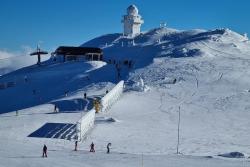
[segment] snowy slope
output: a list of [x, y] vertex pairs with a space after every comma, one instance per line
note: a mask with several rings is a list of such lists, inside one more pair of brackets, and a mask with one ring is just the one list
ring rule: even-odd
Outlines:
[[[81, 45], [103, 47], [105, 61], [114, 60], [121, 63], [127, 59], [133, 62], [131, 69], [126, 65], [121, 65], [121, 74], [126, 83], [126, 91], [121, 99], [113, 106], [109, 112], [97, 114], [95, 126], [84, 142], [79, 143], [80, 151], [73, 152], [74, 141], [59, 139], [60, 136], [71, 135], [70, 128], [58, 129], [54, 133], [55, 138], [27, 137], [40, 128], [53, 122], [57, 126], [66, 123], [65, 127], [70, 127], [84, 114], [83, 109], [91, 109], [90, 100], [95, 97], [101, 98], [107, 89], [111, 89], [118, 81], [115, 64], [110, 64], [103, 62], [70, 62], [59, 64], [46, 63], [42, 66], [30, 66], [5, 75], [0, 78], [0, 83], [15, 82], [15, 86], [0, 91], [0, 106], [1, 110], [0, 119], [0, 150], [0, 166], [45, 166], [75, 166], [85, 164], [85, 166], [141, 166], [142, 158], [145, 166], [155, 165], [160, 166], [198, 166], [241, 166], [249, 166], [250, 146], [249, 142], [250, 96], [250, 45], [247, 38], [237, 33], [227, 29], [182, 31], [168, 28], [157, 28], [128, 39], [120, 34], [110, 34], [99, 37]], [[180, 152], [185, 155], [176, 156], [178, 109], [180, 105], [181, 111]], [[245, 158], [237, 160], [229, 160], [216, 155], [234, 151], [245, 153]], [[40, 158], [41, 148], [44, 143], [49, 146], [49, 158], [45, 160]], [[93, 155], [88, 153], [89, 144], [93, 141], [96, 145], [97, 154]], [[111, 155], [105, 155], [107, 142], [112, 142]], [[58, 104], [61, 112], [53, 114], [53, 104]], [[82, 100], [84, 91], [88, 93], [89, 99], [86, 101]], [[107, 122], [108, 118], [113, 118], [116, 122]], [[16, 109], [20, 115], [15, 116]], [[36, 93], [32, 94], [35, 88]]]
[[[2, 103], [1, 112], [8, 112], [18, 110], [29, 107], [49, 102], [65, 96], [65, 93], [74, 93], [93, 83], [102, 82], [107, 82], [115, 80], [113, 76], [109, 77], [109, 80], [106, 80], [106, 78], [102, 77], [101, 73], [108, 73], [112, 75], [112, 67], [106, 66], [104, 62], [86, 62], [88, 63], [80, 62], [73, 63], [51, 64], [40, 66], [35, 65], [25, 68], [21, 69], [11, 73], [5, 75], [1, 77], [0, 83], [4, 83], [13, 82], [15, 85], [12, 87], [1, 90], [0, 100]], [[96, 69], [100, 69], [97, 74]], [[20, 101], [17, 99], [23, 99]]]
[[[124, 125], [116, 129], [108, 127], [106, 130], [112, 135], [115, 131], [120, 136], [115, 136], [111, 135], [109, 140], [115, 140], [119, 143], [125, 143], [124, 136], [128, 136], [128, 144], [137, 145], [136, 149], [127, 147], [122, 149], [128, 152], [146, 152], [161, 153], [165, 152], [170, 153], [176, 149], [177, 113], [179, 105], [181, 108], [183, 117], [182, 128], [181, 152], [185, 154], [200, 155], [216, 155], [220, 153], [234, 151], [239, 151], [249, 155], [250, 146], [248, 142], [249, 120], [249, 101], [249, 88], [250, 80], [249, 76], [250, 50], [250, 46], [247, 38], [228, 29], [181, 31], [165, 28], [151, 30], [132, 39], [116, 35], [109, 35], [109, 39], [115, 39], [103, 47], [107, 60], [112, 59], [123, 61], [128, 59], [135, 62], [133, 71], [131, 71], [127, 77], [127, 87], [131, 90], [138, 90], [137, 87], [141, 78], [150, 91], [140, 95], [127, 94], [128, 100], [120, 101], [114, 108], [114, 112], [110, 115], [117, 117]], [[102, 40], [102, 36], [82, 45], [103, 46]], [[120, 134], [121, 127], [130, 127], [124, 133]], [[134, 119], [135, 113], [140, 122], [135, 124]], [[97, 129], [93, 138], [99, 137]], [[100, 131], [104, 131], [103, 127], [98, 127]], [[126, 66], [121, 71], [127, 71]], [[121, 113], [117, 113], [116, 110], [121, 110]], [[168, 141], [162, 146], [164, 140]], [[145, 119], [143, 113], [147, 113]], [[145, 126], [145, 132], [141, 129]], [[127, 118], [129, 112], [131, 116]], [[151, 143], [152, 148], [147, 143]], [[154, 115], [156, 118], [152, 121]], [[150, 123], [151, 127], [146, 125]], [[148, 131], [149, 127], [153, 129]], [[135, 130], [134, 134], [131, 129]], [[172, 82], [176, 79], [176, 83]], [[122, 113], [126, 112], [126, 116]]]

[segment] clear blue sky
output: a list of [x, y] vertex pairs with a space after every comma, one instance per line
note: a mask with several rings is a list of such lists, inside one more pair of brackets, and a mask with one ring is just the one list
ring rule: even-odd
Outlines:
[[161, 21], [166, 21], [169, 27], [183, 30], [196, 28], [211, 29], [225, 27], [229, 28], [240, 33], [246, 32], [250, 35], [250, 1], [246, 0], [132, 0], [43, 0], [1, 0], [0, 5], [0, 49], [14, 51], [18, 50], [23, 46], [28, 46], [35, 47], [40, 40], [43, 48], [49, 50], [53, 49], [60, 45], [68, 45], [77, 46], [88, 40], [103, 34], [118, 32], [122, 32], [122, 26], [121, 21], [122, 15], [126, 13], [126, 8], [131, 4], [136, 4], [140, 13], [143, 17], [146, 23], [142, 26], [142, 30], [148, 30], [157, 27]]

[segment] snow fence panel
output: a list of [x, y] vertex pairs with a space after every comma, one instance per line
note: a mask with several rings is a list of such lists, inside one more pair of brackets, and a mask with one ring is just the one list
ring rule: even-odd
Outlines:
[[90, 129], [92, 129], [94, 125], [95, 117], [95, 110], [93, 109], [91, 110], [86, 114], [77, 122], [76, 129], [77, 137], [75, 138], [79, 141], [83, 140]]
[[121, 81], [108, 93], [101, 99], [101, 111], [103, 112], [108, 111], [115, 102], [119, 100], [119, 99], [123, 93], [124, 87], [124, 82], [123, 80]]

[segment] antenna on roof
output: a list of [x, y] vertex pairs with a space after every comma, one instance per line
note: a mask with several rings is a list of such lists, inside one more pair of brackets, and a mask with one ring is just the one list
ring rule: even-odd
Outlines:
[[168, 25], [167, 24], [166, 22], [160, 22], [160, 28], [164, 28]]

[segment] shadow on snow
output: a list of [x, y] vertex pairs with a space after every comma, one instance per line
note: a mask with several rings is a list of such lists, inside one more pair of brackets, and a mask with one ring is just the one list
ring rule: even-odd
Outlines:
[[27, 136], [30, 137], [47, 138], [65, 139], [68, 140], [75, 139], [76, 135], [76, 124], [62, 123], [45, 123], [44, 125], [37, 130]]

